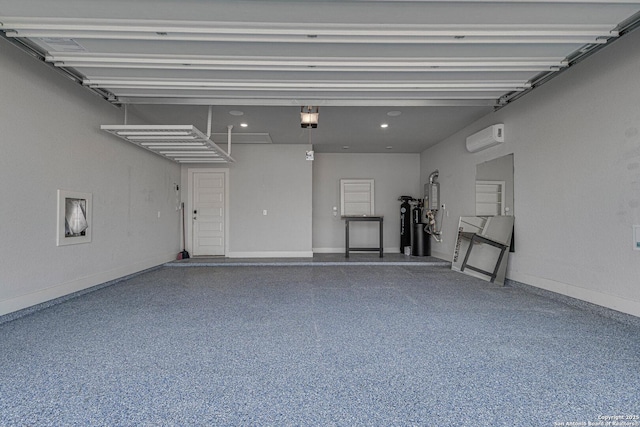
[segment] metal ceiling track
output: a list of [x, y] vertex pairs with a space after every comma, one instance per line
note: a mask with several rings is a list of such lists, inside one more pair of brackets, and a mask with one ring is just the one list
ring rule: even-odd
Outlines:
[[206, 135], [192, 125], [102, 125], [101, 129], [131, 143], [175, 162], [180, 163], [230, 163], [235, 161], [230, 155], [231, 127], [229, 127], [229, 147], [227, 153]]
[[7, 37], [4, 31], [0, 31], [0, 39], [3, 39], [22, 51], [46, 64], [49, 68], [66, 77], [78, 84], [86, 88], [91, 92], [108, 101], [115, 106], [119, 106], [115, 96], [109, 91], [98, 88], [88, 88], [83, 83], [84, 77], [69, 67], [60, 67], [50, 63], [46, 59], [46, 54], [41, 52], [42, 51], [30, 43], [29, 39], [15, 38]]
[[[413, 24], [400, 23], [389, 26], [367, 23], [304, 23], [290, 22], [188, 21], [129, 19], [62, 18], [46, 17], [34, 18], [4, 17], [0, 23], [0, 36], [115, 105], [145, 103], [213, 105], [287, 105], [295, 102], [304, 105], [464, 105], [489, 105], [498, 109], [518, 99], [637, 27], [640, 21], [639, 13], [612, 29], [608, 24]], [[72, 41], [76, 38], [103, 40], [229, 42], [317, 44], [410, 44], [497, 45], [574, 44], [581, 47], [565, 58], [534, 57], [530, 58], [465, 56], [459, 57], [329, 57], [251, 56], [113, 52], [92, 53], [77, 45], [78, 50], [39, 46], [57, 40]], [[235, 71], [259, 73], [281, 71], [303, 75], [305, 79], [272, 79], [176, 78], [82, 75], [84, 70], [133, 70], [142, 74], [147, 70], [231, 72]], [[402, 74], [409, 73], [482, 73], [531, 72], [526, 81], [510, 79], [482, 80], [404, 80]], [[364, 73], [396, 73], [396, 80], [324, 80], [310, 75], [319, 72]], [[565, 3], [640, 4], [640, 0], [450, 0], [473, 3]], [[389, 0], [410, 3], [436, 3], [446, 0]], [[319, 97], [319, 102], [310, 103], [302, 100]]]
[[610, 45], [625, 35], [640, 28], [640, 11], [620, 24], [615, 31], [619, 36], [613, 37], [605, 44], [587, 44], [581, 49], [577, 51], [572, 55], [566, 58], [565, 67], [553, 71], [549, 71], [541, 73], [530, 81], [530, 86], [521, 91], [514, 91], [502, 97], [498, 100], [498, 104], [495, 108], [496, 111], [524, 96], [536, 88], [546, 83], [567, 70], [605, 47]]

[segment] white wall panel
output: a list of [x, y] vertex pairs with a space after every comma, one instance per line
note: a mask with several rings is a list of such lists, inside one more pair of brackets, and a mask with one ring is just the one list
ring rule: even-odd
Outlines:
[[[444, 228], [444, 242], [433, 246], [434, 253], [449, 260], [454, 248], [457, 217], [474, 213], [474, 184], [476, 164], [510, 153], [514, 154], [514, 198], [516, 253], [510, 254], [508, 278], [579, 298], [640, 316], [640, 252], [631, 250], [632, 225], [640, 223], [640, 112], [638, 105], [640, 90], [637, 79], [640, 68], [640, 32], [636, 31], [576, 66], [509, 106], [489, 115], [421, 154], [422, 180], [434, 169], [440, 169], [441, 196], [450, 213]], [[465, 137], [498, 121], [505, 124], [506, 143], [475, 154], [467, 153], [464, 148]]]
[[[179, 182], [179, 166], [99, 131], [100, 124], [121, 123], [124, 115], [121, 111], [0, 39], [0, 99], [0, 183], [0, 315], [7, 313], [157, 265], [171, 259], [179, 249], [179, 225], [173, 184]], [[58, 189], [93, 193], [92, 241], [88, 243], [56, 247], [56, 194]]]
[[[276, 144], [263, 145], [251, 144], [233, 145], [232, 154], [236, 162], [218, 168], [229, 168], [229, 196], [230, 204], [228, 208], [229, 222], [229, 250], [226, 256], [233, 257], [310, 257], [312, 253], [311, 244], [312, 222], [312, 162], [306, 160], [306, 151], [311, 149], [310, 145]], [[191, 167], [207, 167], [207, 165], [184, 165], [182, 173], [183, 189], [189, 185], [187, 171]], [[209, 165], [210, 169], [215, 170], [219, 166]], [[188, 228], [187, 235], [188, 239], [187, 246], [190, 246]], [[262, 214], [266, 209], [267, 215]]]
[[[386, 251], [400, 252], [400, 203], [397, 199], [403, 195], [422, 197], [422, 187], [420, 183], [420, 156], [416, 154], [394, 154], [316, 153], [313, 168], [313, 247], [315, 252], [340, 252], [344, 250], [345, 242], [345, 223], [340, 218], [340, 179], [373, 179], [375, 184], [375, 215], [384, 215], [384, 245]], [[378, 245], [378, 224], [361, 222], [350, 224], [350, 247], [374, 247]], [[337, 215], [333, 216], [335, 206]]]

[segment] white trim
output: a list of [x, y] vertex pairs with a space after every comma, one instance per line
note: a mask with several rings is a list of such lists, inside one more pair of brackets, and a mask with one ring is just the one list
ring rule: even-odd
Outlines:
[[312, 248], [313, 253], [342, 253], [346, 252], [344, 247], [340, 248], [314, 248], [316, 247]]
[[0, 301], [0, 316], [7, 314], [74, 293], [109, 281], [117, 279], [166, 263], [175, 259], [175, 253], [173, 253], [153, 257], [137, 263], [121, 267], [62, 283], [27, 294]]
[[309, 258], [313, 257], [313, 252], [309, 251], [263, 251], [259, 252], [228, 252], [227, 255], [228, 258]]
[[186, 215], [191, 213], [193, 209], [192, 192], [193, 178], [193, 174], [197, 172], [219, 172], [224, 173], [225, 189], [225, 222], [224, 226], [225, 232], [224, 255], [229, 257], [230, 227], [230, 199], [229, 168], [216, 168], [196, 167], [187, 169], [187, 181], [186, 185], [187, 191], [187, 199], [185, 216], [186, 228], [186, 250], [193, 253], [192, 230], [192, 222], [188, 216]]
[[432, 248], [431, 250], [431, 256], [434, 257], [450, 262], [452, 261], [453, 255], [448, 253], [441, 252], [435, 251]]
[[[338, 248], [314, 248], [316, 247], [312, 248], [313, 253], [342, 253], [346, 252], [344, 247]], [[399, 247], [388, 247], [383, 248], [383, 253], [401, 253]], [[357, 252], [359, 251], [355, 251], [351, 250], [350, 252], [358, 253]]]
[[[630, 300], [565, 283], [513, 271], [508, 271], [505, 279], [516, 281], [531, 286], [553, 292], [621, 312], [635, 316], [640, 317], [640, 301], [636, 301]], [[432, 256], [442, 259], [450, 261], [453, 255], [432, 251]]]
[[574, 285], [517, 272], [511, 272], [506, 279], [512, 280], [570, 297], [635, 316], [640, 317], [640, 301], [635, 301], [579, 287]]

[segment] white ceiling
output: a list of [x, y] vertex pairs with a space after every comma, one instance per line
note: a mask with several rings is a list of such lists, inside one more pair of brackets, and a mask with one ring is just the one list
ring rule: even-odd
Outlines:
[[[267, 133], [273, 143], [311, 143], [317, 152], [419, 152], [518, 96], [553, 73], [562, 70], [581, 57], [581, 50], [588, 53], [626, 33], [638, 19], [640, 0], [598, 1], [594, 0], [472, 1], [413, 0], [403, 1], [337, 1], [137, 0], [17, 0], [0, 2], [0, 26], [8, 40], [37, 52], [47, 62], [73, 75], [80, 83], [144, 118], [146, 124], [192, 124], [205, 130], [209, 105], [213, 105], [212, 132], [225, 134], [230, 124], [234, 133]], [[320, 125], [310, 133], [299, 126], [299, 111], [303, 105], [320, 106]], [[243, 116], [230, 115], [231, 110], [242, 111]], [[388, 116], [389, 111], [401, 112], [400, 116]]]

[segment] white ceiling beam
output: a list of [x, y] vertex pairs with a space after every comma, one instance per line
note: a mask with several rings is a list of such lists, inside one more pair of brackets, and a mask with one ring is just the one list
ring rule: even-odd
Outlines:
[[296, 57], [270, 56], [213, 56], [162, 54], [158, 55], [142, 54], [103, 54], [95, 53], [89, 54], [67, 53], [54, 52], [46, 56], [48, 62], [70, 62], [76, 60], [99, 63], [182, 63], [205, 64], [274, 65], [283, 63], [291, 65], [355, 65], [386, 66], [393, 65], [399, 67], [417, 65], [430, 66], [434, 65], [475, 66], [498, 65], [528, 65], [532, 64], [545, 65], [553, 65], [561, 63], [565, 58], [553, 57], [540, 57], [536, 58], [526, 57], [437, 57], [425, 58], [403, 57]]
[[333, 106], [361, 107], [365, 106], [396, 107], [496, 107], [498, 101], [494, 98], [481, 97], [437, 98], [429, 99], [369, 98], [365, 99], [352, 97], [346, 98], [306, 98], [302, 99], [282, 98], [234, 98], [196, 97], [171, 97], [160, 95], [158, 96], [141, 96], [129, 97], [125, 96], [119, 97], [118, 102], [122, 104], [135, 105], [198, 105], [247, 106], [294, 106], [298, 107], [306, 105]]
[[142, 87], [110, 85], [112, 86], [93, 85], [87, 86], [93, 88], [101, 88], [111, 91], [117, 96], [123, 95], [122, 90], [137, 90], [154, 91], [156, 95], [167, 96], [166, 91], [181, 91], [181, 96], [191, 97], [188, 92], [197, 92], [208, 91], [209, 95], [216, 94], [223, 97], [239, 97], [241, 93], [248, 93], [258, 97], [262, 96], [288, 98], [299, 98], [309, 93], [347, 93], [354, 97], [358, 95], [370, 97], [372, 93], [393, 93], [400, 94], [404, 97], [411, 93], [420, 94], [432, 92], [472, 93], [477, 92], [489, 92], [493, 93], [500, 92], [521, 91], [529, 88], [530, 84], [525, 85], [483, 86], [479, 85], [475, 86], [457, 87], [453, 86], [449, 87], [415, 87], [393, 88], [334, 88], [330, 87], [322, 88], [263, 88], [259, 89], [241, 88], [209, 88], [187, 87], [156, 87], [152, 86]]
[[537, 24], [515, 23], [489, 24], [425, 24], [381, 23], [369, 24], [346, 22], [341, 23], [331, 22], [287, 22], [199, 21], [120, 19], [51, 18], [43, 18], [1, 17], [0, 26], [3, 30], [19, 32], [18, 37], [24, 31], [67, 31], [79, 34], [87, 33], [88, 38], [93, 33], [100, 38], [108, 37], [108, 33], [151, 33], [164, 40], [172, 34], [186, 34], [261, 35], [293, 35], [314, 39], [308, 36], [456, 36], [462, 35], [475, 36], [539, 36], [617, 36], [611, 23], [587, 24], [564, 23], [560, 24]]
[[613, 34], [585, 36], [576, 35], [526, 36], [519, 35], [511, 36], [506, 35], [498, 36], [472, 36], [468, 35], [446, 36], [387, 36], [383, 35], [367, 36], [325, 36], [313, 38], [307, 38], [280, 36], [215, 36], [181, 35], [159, 36], [152, 34], [139, 36], [131, 34], [80, 34], [72, 32], [46, 32], [24, 31], [22, 32], [6, 32], [7, 37], [21, 38], [59, 38], [64, 39], [139, 40], [172, 41], [221, 42], [268, 43], [306, 43], [329, 44], [586, 44], [591, 43], [602, 44], [607, 43], [608, 39], [618, 36]]
[[401, 94], [440, 92], [493, 92], [500, 91], [505, 92], [526, 90], [529, 86], [522, 86], [506, 86], [484, 87], [450, 88], [446, 87], [438, 88], [402, 88], [386, 89], [384, 88], [376, 89], [336, 88], [328, 88], [304, 90], [298, 89], [250, 89], [232, 88], [222, 89], [200, 88], [160, 87], [148, 87], [142, 88], [110, 86], [88, 86], [92, 88], [100, 88], [113, 91], [119, 96], [118, 89], [141, 89], [159, 91], [158, 94], [164, 96], [161, 91], [166, 90], [184, 90], [185, 92], [182, 96], [190, 97], [188, 91], [200, 91], [205, 90], [218, 92], [221, 96], [231, 96], [222, 94], [227, 93], [236, 93], [240, 92], [249, 93], [255, 93], [255, 96], [264, 96], [265, 92], [283, 93], [282, 97], [288, 98], [293, 97], [297, 98], [308, 92], [319, 93], [323, 92], [334, 93], [367, 94], [370, 93], [394, 93]]
[[0, 26], [8, 37], [90, 39], [182, 41], [256, 42], [277, 43], [418, 43], [422, 44], [437, 43], [455, 43], [459, 44], [484, 43], [604, 43], [610, 38], [619, 36], [612, 23], [592, 24], [427, 24], [379, 24], [311, 22], [302, 23], [278, 22], [222, 22], [104, 19], [58, 18], [33, 18], [3, 17]]
[[173, 64], [121, 64], [111, 64], [75, 61], [52, 63], [58, 67], [71, 67], [83, 69], [142, 69], [165, 70], [188, 70], [211, 71], [282, 71], [311, 73], [316, 72], [338, 72], [359, 73], [378, 72], [411, 73], [419, 72], [423, 73], [462, 72], [530, 72], [557, 71], [567, 65], [562, 62], [555, 65], [545, 65], [535, 64], [519, 66], [513, 65], [506, 66], [502, 65], [486, 66], [448, 66], [392, 67], [369, 67], [347, 66], [340, 67], [334, 66], [310, 67], [268, 66], [258, 67], [260, 66], [208, 65]]
[[[234, 105], [259, 105], [253, 100], [272, 100], [288, 102], [303, 99], [318, 99], [318, 94], [299, 93], [294, 95], [287, 93], [272, 92], [268, 94], [262, 93], [258, 94], [252, 93], [244, 94], [212, 93], [208, 91], [186, 92], [152, 92], [148, 91], [140, 92], [130, 91], [117, 91], [117, 98], [112, 102], [121, 103], [129, 103], [121, 100], [129, 100], [137, 98], [150, 99], [187, 99], [191, 100], [216, 99], [219, 103], [223, 100]], [[328, 92], [323, 93], [321, 99], [326, 100], [371, 100], [375, 101], [405, 99], [411, 101], [436, 100], [456, 101], [477, 100], [491, 100], [495, 101], [505, 93], [498, 91], [478, 91], [474, 92], [454, 91], [441, 92], [443, 91], [419, 92], [413, 92], [394, 93], [362, 92], [355, 93], [351, 92], [332, 93]], [[307, 105], [307, 102], [301, 102], [300, 105]]]
[[351, 2], [388, 2], [411, 3], [443, 3], [447, 2], [490, 3], [530, 3], [534, 4], [538, 3], [547, 4], [551, 4], [555, 3], [560, 4], [566, 3], [575, 4], [602, 4], [606, 5], [621, 4], [640, 4], [640, 0], [348, 0]]
[[193, 89], [240, 90], [325, 90], [352, 89], [363, 90], [442, 89], [449, 89], [453, 88], [462, 89], [518, 87], [527, 87], [528, 83], [524, 80], [495, 80], [483, 81], [479, 80], [431, 81], [368, 81], [364, 80], [358, 81], [296, 81], [238, 80], [198, 81], [176, 80], [136, 80], [114, 79], [85, 79], [82, 84], [92, 87], [149, 88]]
[[536, 68], [563, 67], [567, 65], [565, 58], [553, 57], [528, 58], [522, 57], [480, 57], [422, 58], [400, 57], [395, 58], [383, 57], [320, 57], [293, 57], [225, 56], [175, 55], [95, 54], [63, 53], [55, 52], [46, 56], [46, 61], [62, 66], [75, 67], [81, 64], [93, 64], [100, 67], [141, 65], [145, 68], [155, 68], [162, 65], [177, 65], [182, 67], [199, 66], [217, 66], [232, 69], [238, 68], [264, 70], [264, 67], [278, 67], [284, 70], [301, 70], [317, 68], [323, 70], [329, 67], [340, 69], [344, 67], [360, 69], [373, 69], [380, 67], [403, 69], [410, 68], [434, 69], [438, 67], [475, 68], [509, 67], [514, 68], [529, 67]]

